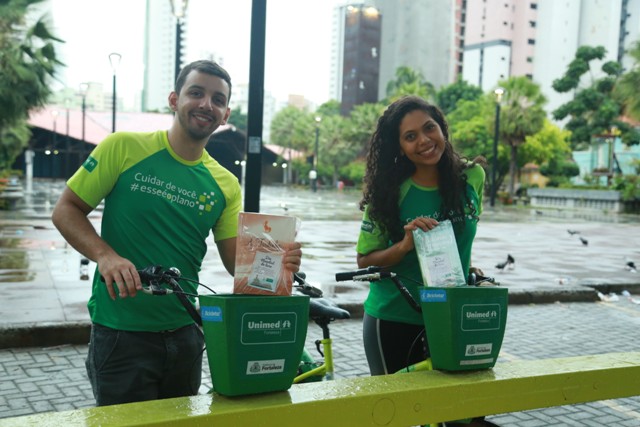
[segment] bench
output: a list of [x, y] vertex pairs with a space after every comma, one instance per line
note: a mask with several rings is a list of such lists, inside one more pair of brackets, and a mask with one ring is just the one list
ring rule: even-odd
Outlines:
[[506, 413], [555, 406], [560, 406], [640, 395], [640, 352], [631, 352], [528, 361], [501, 362], [489, 370], [448, 373], [436, 371], [375, 377], [362, 377], [295, 385], [289, 391], [231, 398], [214, 395], [203, 395], [54, 413], [46, 413], [0, 420], [0, 426], [85, 426], [89, 425], [148, 426], [252, 426], [275, 427], [304, 425], [309, 427], [342, 426], [406, 426], [492, 414]]

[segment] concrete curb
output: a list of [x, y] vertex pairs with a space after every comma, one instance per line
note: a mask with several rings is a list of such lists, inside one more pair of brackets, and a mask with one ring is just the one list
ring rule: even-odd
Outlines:
[[[46, 323], [0, 326], [0, 349], [31, 347], [49, 347], [68, 344], [86, 345], [89, 341], [91, 322], [59, 323]], [[597, 292], [605, 294], [612, 292], [619, 293], [623, 290], [628, 290], [633, 293], [640, 293], [640, 284], [594, 284], [587, 286], [575, 286], [559, 289], [555, 287], [523, 289], [509, 289], [509, 305], [528, 304], [546, 304], [560, 302], [593, 302], [600, 301]], [[362, 302], [346, 301], [332, 298], [338, 306], [350, 312], [353, 318], [362, 318], [364, 311]]]
[[67, 344], [82, 344], [86, 345], [89, 341], [91, 322], [63, 323], [28, 324], [18, 325], [13, 325], [6, 327], [0, 327], [0, 349], [31, 347], [49, 347]]

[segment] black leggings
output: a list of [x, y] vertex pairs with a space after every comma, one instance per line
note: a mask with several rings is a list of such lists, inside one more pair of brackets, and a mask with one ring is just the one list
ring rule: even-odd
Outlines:
[[381, 375], [393, 373], [409, 365], [426, 359], [429, 354], [428, 346], [424, 332], [424, 326], [383, 320], [371, 316], [365, 313], [363, 319], [363, 335], [364, 347], [371, 375]]

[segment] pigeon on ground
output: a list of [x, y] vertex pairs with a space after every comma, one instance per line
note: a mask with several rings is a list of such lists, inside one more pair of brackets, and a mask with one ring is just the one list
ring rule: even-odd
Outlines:
[[587, 246], [588, 244], [588, 240], [582, 237], [579, 237], [579, 238], [583, 245]]
[[568, 229], [567, 232], [571, 235], [580, 234], [580, 231]]
[[499, 263], [494, 267], [502, 271], [507, 267], [511, 269], [513, 269], [515, 265], [515, 259], [509, 253], [505, 262]]
[[634, 273], [638, 271], [637, 270], [634, 262], [632, 261], [627, 261], [625, 267], [625, 269], [629, 271]]

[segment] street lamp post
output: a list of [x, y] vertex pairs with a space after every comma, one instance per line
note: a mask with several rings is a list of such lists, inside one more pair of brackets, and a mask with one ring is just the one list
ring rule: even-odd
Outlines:
[[185, 16], [188, 2], [188, 0], [170, 0], [172, 11], [172, 13], [176, 19], [175, 44], [175, 66], [174, 81], [176, 81], [180, 72], [181, 68], [181, 58], [182, 54], [181, 50], [182, 34], [182, 20]]
[[316, 123], [315, 132], [315, 145], [312, 171], [311, 169], [310, 174], [311, 188], [313, 192], [317, 192], [317, 174], [318, 166], [319, 144], [319, 125], [321, 121], [321, 117], [317, 116], [315, 118]]
[[70, 147], [69, 128], [70, 124], [69, 109], [70, 99], [66, 98], [65, 100], [66, 118], [66, 135], [65, 139], [64, 162], [64, 166], [63, 175], [66, 179], [67, 175], [70, 170], [70, 152], [69, 154]]
[[82, 143], [80, 151], [80, 159], [83, 163], [84, 159], [86, 142], [85, 139], [86, 112], [86, 98], [89, 84], [85, 83], [80, 83], [80, 94], [82, 98], [81, 110], [82, 112], [82, 131], [81, 133]]
[[121, 55], [116, 52], [109, 54], [109, 59], [113, 74], [112, 85], [112, 133], [116, 131], [116, 110], [117, 106], [116, 85], [116, 79], [117, 69], [120, 63], [121, 59]]
[[502, 97], [505, 91], [503, 88], [499, 87], [494, 90], [494, 92], [496, 99], [495, 128], [493, 147], [492, 175], [491, 186], [491, 190], [490, 205], [491, 207], [495, 206], [495, 199], [497, 191], [497, 168], [498, 164], [497, 160], [498, 154], [498, 141], [499, 137], [500, 115], [500, 110]]
[[45, 154], [51, 157], [49, 162], [51, 170], [50, 171], [50, 177], [55, 179], [55, 164], [56, 160], [54, 154], [56, 153], [57, 133], [57, 119], [59, 112], [56, 110], [52, 110], [51, 113], [53, 120], [53, 124], [52, 141], [49, 148], [45, 150]]

